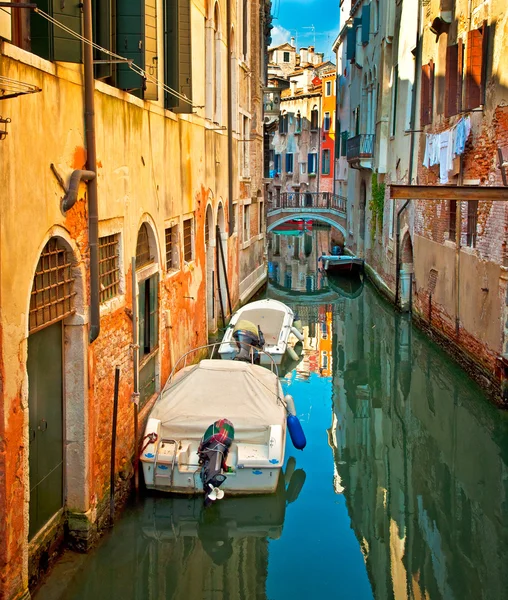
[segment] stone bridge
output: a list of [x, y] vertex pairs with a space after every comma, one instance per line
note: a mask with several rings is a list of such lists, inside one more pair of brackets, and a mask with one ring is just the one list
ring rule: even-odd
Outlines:
[[267, 232], [271, 231], [276, 227], [288, 221], [295, 219], [303, 219], [323, 222], [339, 230], [346, 240], [347, 235], [346, 212], [346, 198], [327, 192], [302, 193], [298, 192], [285, 192], [274, 198], [267, 211]]

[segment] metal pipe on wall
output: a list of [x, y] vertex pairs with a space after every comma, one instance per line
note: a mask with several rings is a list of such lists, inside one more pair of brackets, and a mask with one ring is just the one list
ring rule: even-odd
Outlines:
[[[96, 161], [95, 115], [94, 104], [94, 96], [95, 84], [93, 66], [93, 50], [91, 44], [93, 40], [92, 25], [92, 11], [91, 0], [84, 0], [83, 5], [84, 27], [84, 37], [89, 43], [83, 44], [85, 109], [85, 128], [87, 152], [87, 170], [96, 173], [97, 169]], [[100, 332], [99, 266], [98, 261], [98, 207], [97, 176], [89, 180], [88, 191], [88, 229], [90, 260], [90, 317], [89, 338], [90, 344], [97, 338]]]

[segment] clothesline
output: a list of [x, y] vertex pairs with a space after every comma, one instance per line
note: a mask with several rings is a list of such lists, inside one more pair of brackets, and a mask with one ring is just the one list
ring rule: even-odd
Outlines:
[[423, 166], [427, 168], [439, 164], [440, 168], [440, 183], [445, 184], [449, 182], [448, 173], [453, 170], [453, 161], [456, 156], [462, 155], [465, 149], [466, 142], [471, 132], [471, 127], [470, 116], [463, 117], [451, 128], [436, 134], [426, 134], [426, 142]]

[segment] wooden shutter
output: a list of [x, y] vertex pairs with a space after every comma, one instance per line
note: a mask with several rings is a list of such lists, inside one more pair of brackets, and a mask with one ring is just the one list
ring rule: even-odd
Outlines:
[[[36, 13], [32, 11], [30, 15], [31, 43], [31, 51], [36, 54], [48, 60], [80, 63], [82, 60], [81, 41], [71, 34], [51, 24], [47, 20]], [[82, 31], [81, 26], [82, 18], [80, 1], [76, 0], [41, 0], [36, 3], [39, 8], [54, 18], [76, 33], [81, 35]]]
[[370, 29], [370, 4], [367, 4], [362, 7], [361, 24], [361, 40], [363, 45], [367, 45], [369, 41]]
[[[157, 58], [157, 23], [156, 0], [145, 0], [144, 37], [144, 68], [146, 73], [153, 79], [158, 79]], [[145, 86], [144, 98], [148, 100], [158, 100], [158, 85], [152, 81], [146, 79]]]
[[457, 105], [458, 101], [458, 44], [447, 46], [446, 61], [446, 72], [445, 76], [446, 86], [445, 92], [446, 96], [445, 109], [445, 116], [449, 117], [458, 113], [458, 109]]
[[145, 312], [146, 290], [147, 280], [138, 283], [138, 340], [140, 352], [140, 359], [145, 355]]
[[[104, 48], [109, 50], [113, 50], [112, 39], [111, 0], [93, 0], [92, 7], [93, 39], [95, 43]], [[94, 65], [94, 76], [99, 79], [103, 79], [112, 75], [112, 63], [97, 64]], [[94, 60], [108, 60], [108, 55], [94, 48], [93, 52]]]
[[149, 316], [150, 322], [149, 326], [150, 338], [149, 342], [151, 351], [158, 347], [158, 274], [154, 274], [149, 280]]
[[479, 106], [482, 102], [482, 86], [483, 64], [483, 54], [484, 50], [482, 29], [468, 31], [467, 50], [466, 75], [466, 88], [465, 109], [470, 110]]
[[[117, 0], [116, 8], [117, 12], [116, 19], [116, 45], [117, 53], [123, 57], [128, 59], [132, 59], [137, 66], [144, 69], [144, 0]], [[117, 70], [117, 84], [119, 88], [126, 90], [142, 90], [144, 86], [144, 78], [130, 69], [128, 65], [124, 64], [119, 64]]]
[[[190, 0], [165, 0], [165, 7], [165, 81], [167, 85], [192, 101], [192, 56]], [[187, 102], [178, 98], [172, 94], [165, 93], [165, 106], [175, 112], [182, 113], [192, 113], [192, 106]]]
[[434, 65], [432, 61], [428, 64], [422, 66], [421, 74], [421, 126], [432, 123], [433, 103], [434, 73]]
[[356, 53], [356, 28], [354, 27], [347, 30], [347, 36], [346, 59], [354, 62]]

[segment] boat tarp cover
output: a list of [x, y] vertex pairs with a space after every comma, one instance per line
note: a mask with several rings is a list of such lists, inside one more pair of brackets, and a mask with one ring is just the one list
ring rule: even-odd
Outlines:
[[200, 439], [210, 424], [221, 418], [226, 418], [231, 421], [235, 429], [235, 440], [244, 443], [267, 443], [270, 426], [279, 424], [285, 428], [285, 410], [281, 403], [282, 391], [279, 381], [276, 375], [263, 367], [239, 361], [202, 360], [199, 364], [184, 368], [158, 399], [149, 417], [161, 420], [161, 433], [164, 438], [177, 439]]

